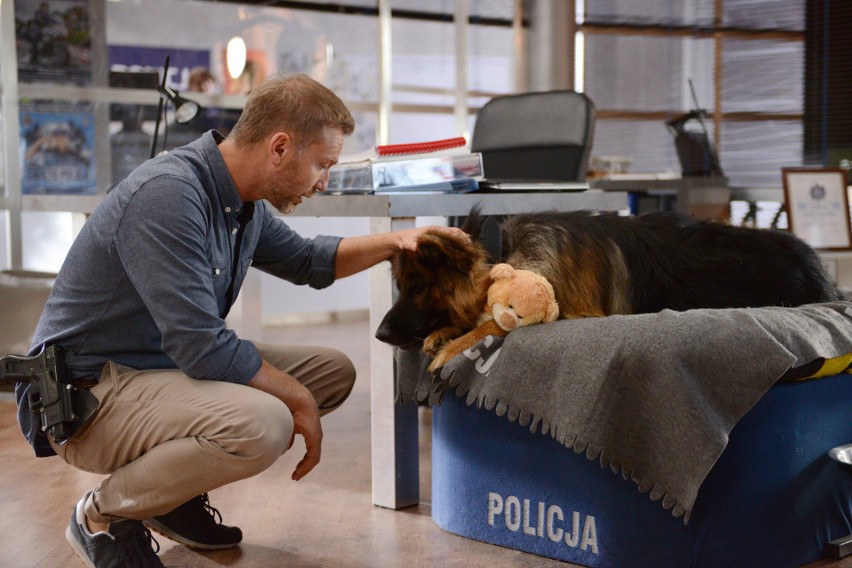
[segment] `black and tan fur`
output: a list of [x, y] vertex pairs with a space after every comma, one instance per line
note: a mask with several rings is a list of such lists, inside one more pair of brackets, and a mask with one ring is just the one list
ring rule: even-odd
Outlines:
[[795, 306], [841, 299], [841, 294], [826, 274], [817, 253], [801, 240], [787, 232], [737, 227], [669, 213], [655, 213], [634, 217], [584, 212], [514, 215], [502, 225], [502, 259], [491, 259], [478, 240], [482, 221], [474, 211], [463, 228], [472, 236], [472, 243], [431, 233], [420, 238], [417, 251], [398, 252], [392, 260], [392, 269], [400, 294], [383, 321], [375, 335], [384, 342], [407, 348], [420, 347], [433, 356], [450, 341], [476, 328], [485, 306], [486, 292], [491, 283], [488, 274], [492, 261], [503, 261], [516, 268], [536, 271], [553, 284], [562, 319], [620, 314], [653, 313], [664, 309], [723, 308], [774, 306]]

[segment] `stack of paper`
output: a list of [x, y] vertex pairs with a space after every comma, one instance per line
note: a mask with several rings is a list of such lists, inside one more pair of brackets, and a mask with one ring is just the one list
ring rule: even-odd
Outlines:
[[428, 142], [377, 147], [366, 156], [350, 156], [331, 168], [328, 193], [421, 192], [425, 191], [453, 193], [471, 191], [478, 187], [477, 181], [483, 177], [482, 157], [480, 153], [470, 153], [463, 137]]

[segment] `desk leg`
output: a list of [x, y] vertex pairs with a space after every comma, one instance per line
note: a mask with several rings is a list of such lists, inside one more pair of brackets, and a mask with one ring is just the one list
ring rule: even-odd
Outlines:
[[261, 341], [263, 337], [262, 320], [262, 304], [261, 281], [262, 275], [258, 269], [249, 269], [245, 277], [241, 290], [226, 319], [227, 326], [235, 331], [241, 339], [251, 339]]
[[[393, 509], [408, 507], [419, 503], [419, 474], [418, 421], [417, 406], [413, 404], [395, 405], [395, 367], [392, 347], [371, 336], [370, 341], [371, 425], [372, 499], [375, 505]], [[370, 334], [374, 333], [393, 302], [393, 283], [389, 264], [385, 261], [370, 270]], [[370, 234], [413, 227], [415, 219], [370, 218]]]

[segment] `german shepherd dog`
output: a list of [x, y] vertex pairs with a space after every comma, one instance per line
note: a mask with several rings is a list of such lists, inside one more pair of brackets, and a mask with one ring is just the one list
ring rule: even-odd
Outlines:
[[[512, 216], [501, 226], [503, 258], [492, 260], [480, 242], [483, 220], [475, 209], [461, 228], [471, 236], [470, 242], [428, 232], [420, 237], [416, 251], [400, 251], [390, 260], [399, 295], [376, 332], [376, 338], [401, 348], [420, 348], [434, 358], [448, 343], [480, 326], [491, 281], [489, 274], [491, 263], [498, 261], [542, 274], [553, 286], [562, 319], [623, 314], [654, 313], [664, 309], [725, 308], [801, 305], [839, 300], [843, 296], [827, 275], [815, 250], [790, 233], [774, 230], [743, 228], [664, 212], [628, 217], [584, 211], [566, 213], [546, 212]], [[455, 348], [433, 361], [432, 370], [471, 344], [455, 342]], [[474, 336], [483, 339], [488, 328]]]

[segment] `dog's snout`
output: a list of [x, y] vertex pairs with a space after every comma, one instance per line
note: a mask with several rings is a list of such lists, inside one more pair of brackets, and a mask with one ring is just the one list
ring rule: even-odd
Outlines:
[[391, 335], [389, 326], [383, 321], [380, 325], [376, 331], [375, 336], [378, 340], [388, 343]]
[[375, 333], [375, 337], [379, 340], [385, 343], [396, 346], [400, 345], [400, 335], [398, 328], [399, 326], [394, 324], [393, 312], [389, 312], [382, 320]]
[[387, 314], [378, 327], [375, 333], [375, 337], [379, 340], [383, 342], [402, 349], [409, 349], [418, 347], [420, 343], [413, 334], [412, 331], [405, 326], [395, 314], [399, 313], [392, 311]]

